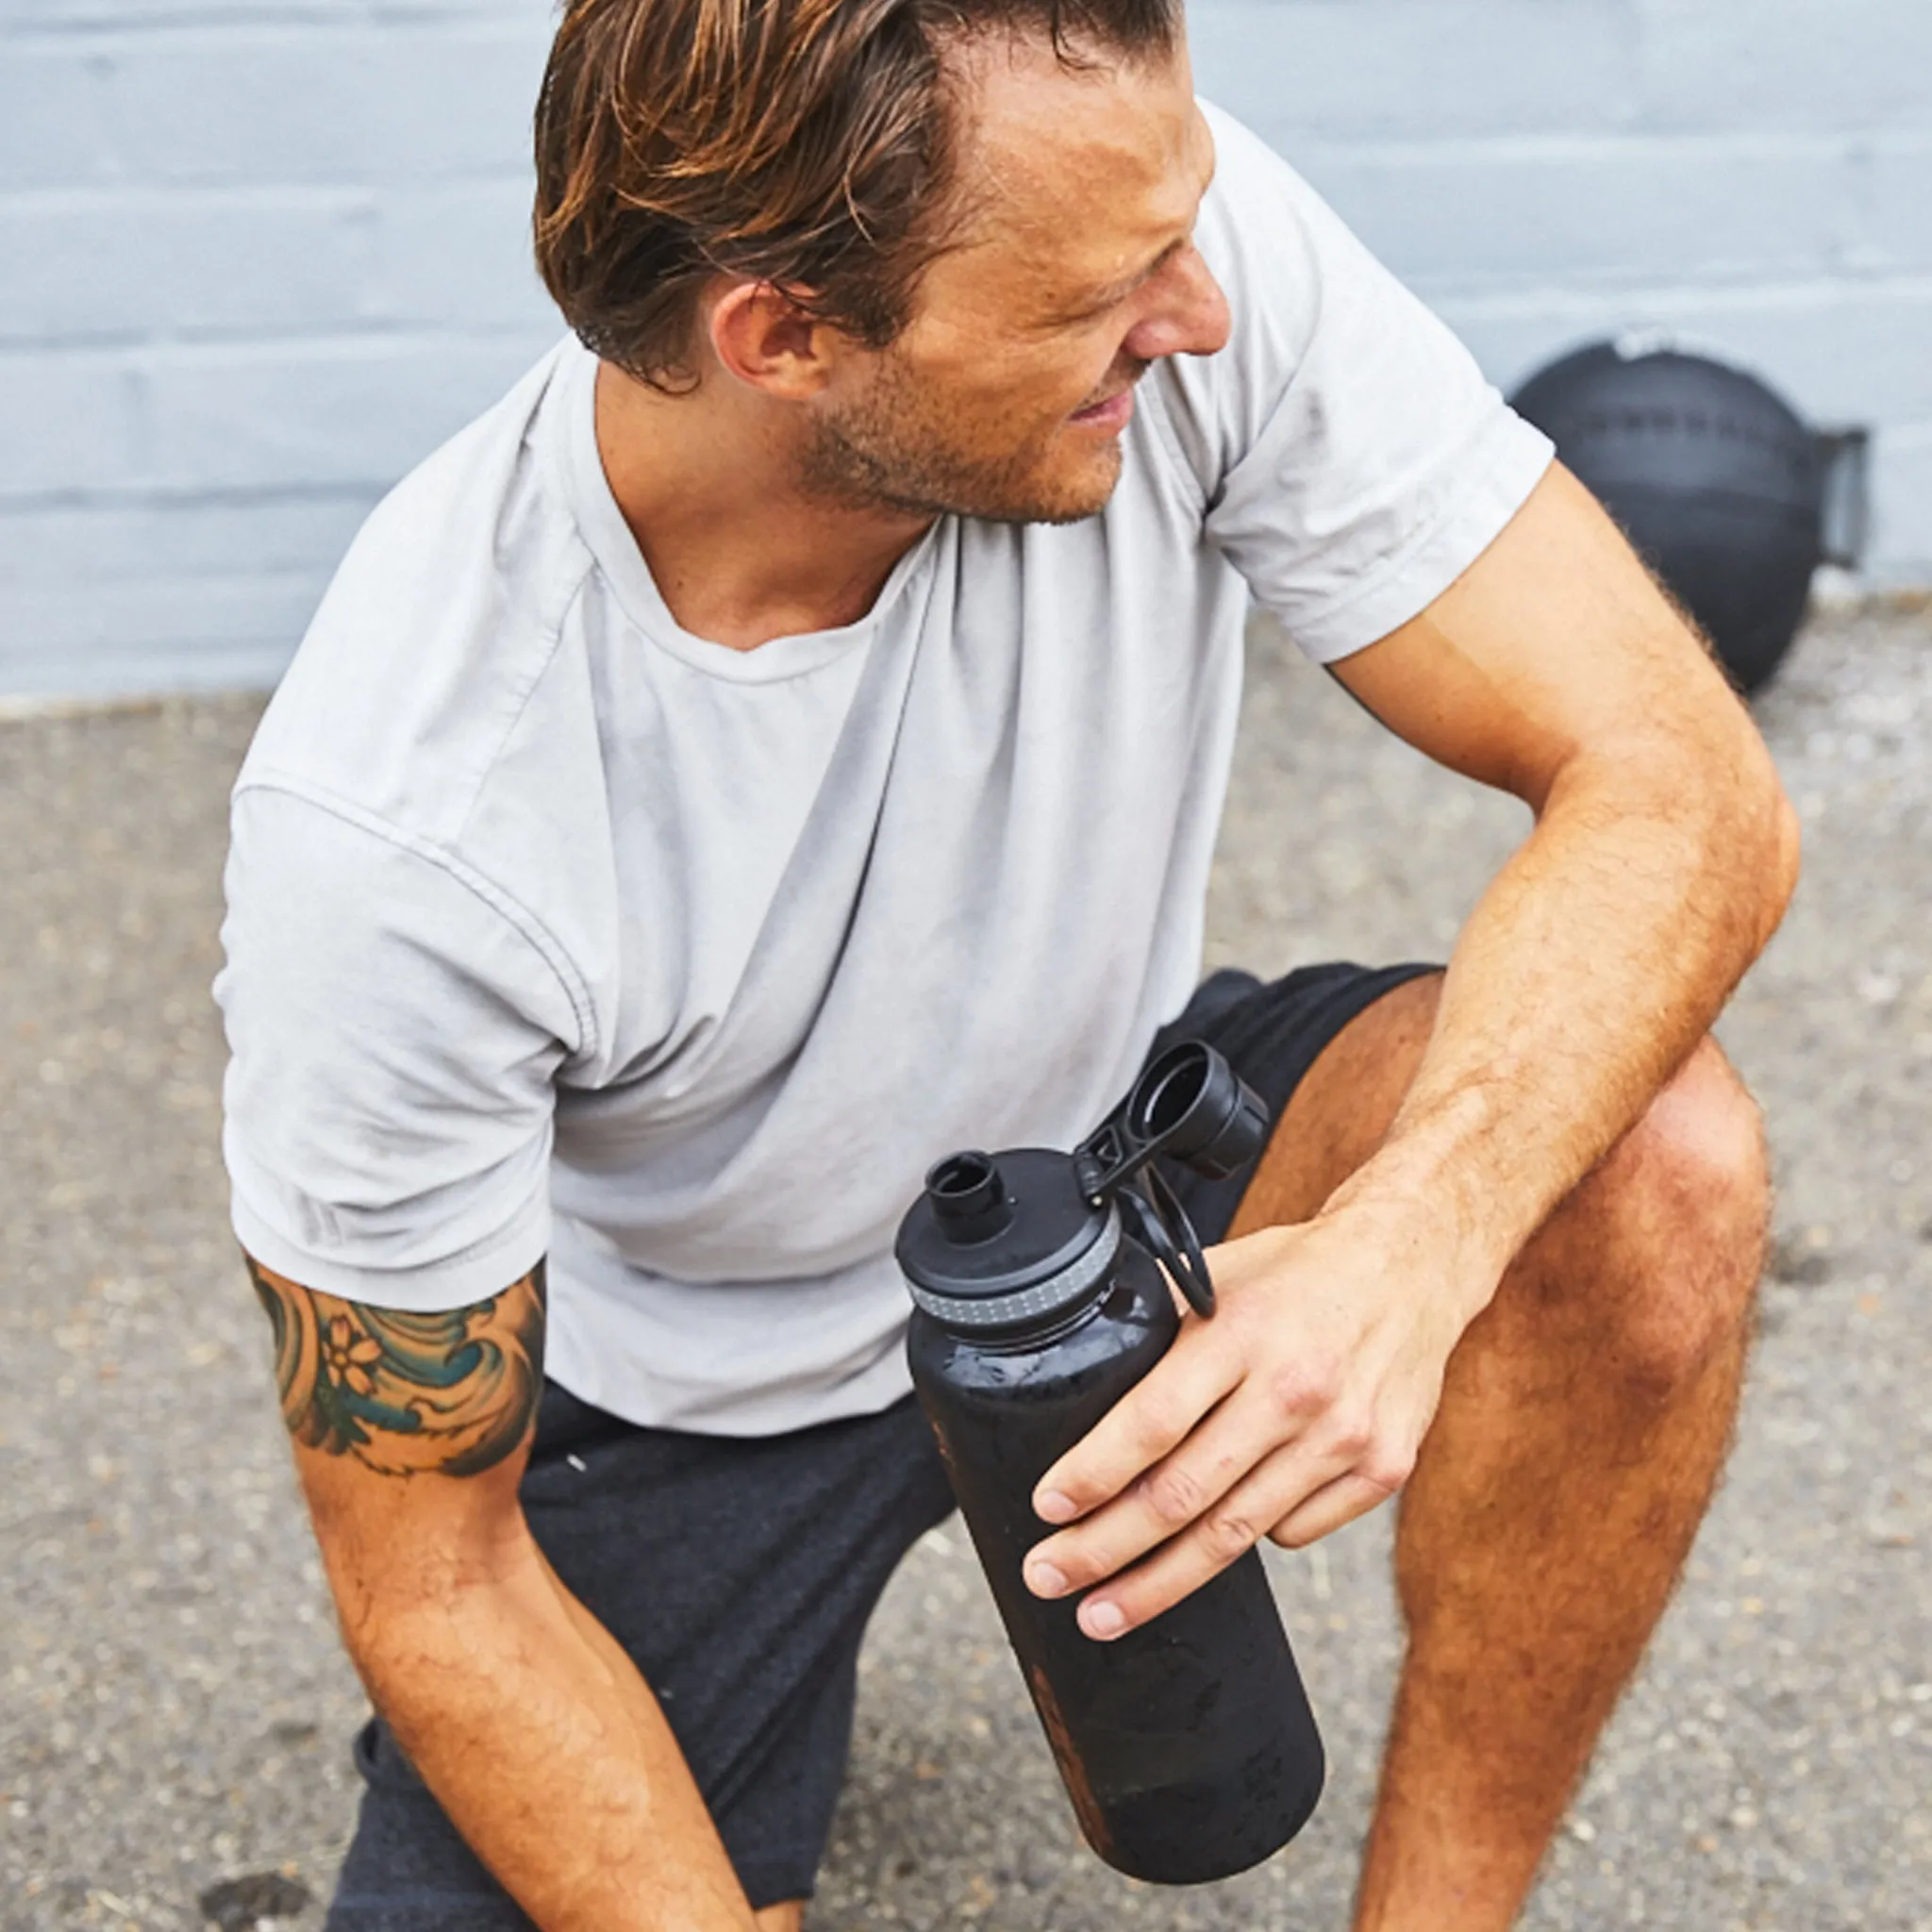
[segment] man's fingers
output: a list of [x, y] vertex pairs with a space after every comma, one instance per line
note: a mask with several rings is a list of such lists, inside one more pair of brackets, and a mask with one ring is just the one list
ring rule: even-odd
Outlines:
[[1081, 1605], [1077, 1620], [1089, 1636], [1112, 1639], [1155, 1618], [1241, 1557], [1306, 1497], [1337, 1487], [1347, 1462], [1334, 1456], [1312, 1462], [1303, 1448], [1279, 1449], [1148, 1560], [1093, 1591]]
[[1055, 1598], [1106, 1580], [1192, 1524], [1268, 1456], [1277, 1444], [1257, 1405], [1238, 1393], [1215, 1407], [1178, 1446], [1108, 1502], [1070, 1527], [1036, 1545], [1025, 1562], [1026, 1582], [1036, 1594]]
[[1376, 1507], [1398, 1491], [1400, 1483], [1352, 1473], [1330, 1483], [1309, 1496], [1269, 1532], [1270, 1539], [1283, 1548], [1304, 1548]]
[[1046, 1473], [1034, 1491], [1033, 1506], [1043, 1522], [1070, 1524], [1107, 1503], [1182, 1442], [1198, 1423], [1241, 1380], [1242, 1367], [1237, 1350], [1213, 1336], [1208, 1324], [1189, 1328], [1166, 1357], [1098, 1423], [1088, 1435]]

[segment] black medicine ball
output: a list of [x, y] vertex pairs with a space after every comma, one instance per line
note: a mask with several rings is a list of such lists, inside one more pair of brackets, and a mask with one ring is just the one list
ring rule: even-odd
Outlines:
[[1814, 433], [1782, 399], [1754, 376], [1714, 360], [1672, 350], [1628, 355], [1603, 341], [1568, 355], [1528, 379], [1511, 400], [1517, 410], [1551, 437], [1562, 460], [1601, 501], [1637, 549], [1707, 631], [1738, 688], [1750, 693], [1770, 678], [1802, 619], [1811, 576], [1822, 558], [1825, 460]]

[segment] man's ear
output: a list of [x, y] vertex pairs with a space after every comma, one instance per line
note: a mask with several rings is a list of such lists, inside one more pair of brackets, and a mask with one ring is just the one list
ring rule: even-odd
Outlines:
[[708, 329], [713, 352], [725, 371], [748, 385], [780, 400], [804, 401], [817, 394], [830, 379], [835, 333], [812, 317], [791, 296], [769, 282], [740, 281], [730, 285], [710, 308]]

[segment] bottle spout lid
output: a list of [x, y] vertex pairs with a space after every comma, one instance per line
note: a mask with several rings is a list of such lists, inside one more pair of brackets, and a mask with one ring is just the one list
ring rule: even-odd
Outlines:
[[925, 1176], [925, 1189], [937, 1225], [948, 1241], [962, 1245], [975, 1245], [997, 1238], [1012, 1225], [1015, 1209], [999, 1168], [990, 1157], [974, 1150], [953, 1154], [936, 1164]]

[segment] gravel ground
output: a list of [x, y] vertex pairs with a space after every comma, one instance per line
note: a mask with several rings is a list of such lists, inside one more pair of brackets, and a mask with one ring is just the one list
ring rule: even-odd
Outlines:
[[[268, 1392], [265, 1334], [227, 1238], [217, 1143], [220, 1049], [209, 1004], [225, 787], [259, 707], [216, 699], [0, 724], [0, 889], [7, 906], [0, 1049], [0, 1306], [9, 1343], [0, 1357], [0, 1926], [316, 1926], [354, 1806], [345, 1745], [361, 1700], [339, 1651]], [[1924, 1928], [1932, 1920], [1932, 613], [1844, 612], [1815, 623], [1760, 712], [1805, 821], [1808, 868], [1792, 918], [1724, 1021], [1724, 1039], [1767, 1105], [1778, 1165], [1779, 1239], [1737, 1457], [1679, 1597], [1605, 1744], [1524, 1922], [1529, 1927]], [[855, 1758], [811, 1932], [973, 1924], [1019, 1932], [1342, 1926], [1396, 1653], [1382, 1522], [1370, 1521], [1274, 1571], [1331, 1749], [1332, 1787], [1313, 1826], [1269, 1868], [1220, 1887], [1169, 1893], [1115, 1878], [1074, 1844], [1072, 1824], [961, 1534], [949, 1526], [913, 1552], [885, 1600], [868, 1645]], [[1210, 920], [1212, 958], [1269, 970], [1321, 957], [1437, 954], [1524, 822], [1517, 808], [1427, 768], [1263, 633]]]

